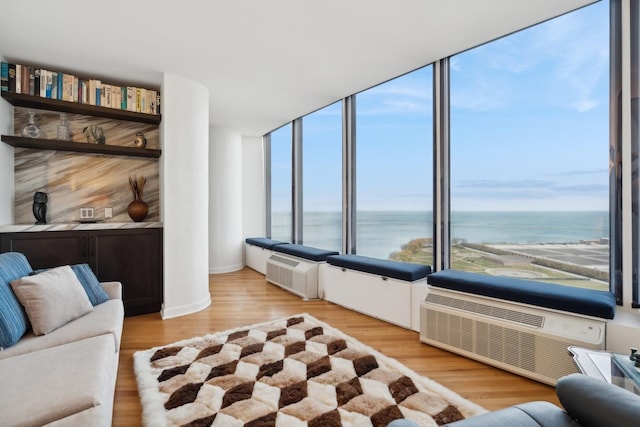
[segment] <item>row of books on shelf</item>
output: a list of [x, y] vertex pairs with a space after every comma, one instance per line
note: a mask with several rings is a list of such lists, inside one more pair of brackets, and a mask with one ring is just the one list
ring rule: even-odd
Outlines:
[[119, 86], [107, 84], [95, 79], [80, 79], [75, 75], [16, 64], [2, 62], [0, 70], [0, 82], [1, 90], [41, 97], [129, 111], [150, 114], [160, 114], [160, 94], [154, 90], [130, 86]]

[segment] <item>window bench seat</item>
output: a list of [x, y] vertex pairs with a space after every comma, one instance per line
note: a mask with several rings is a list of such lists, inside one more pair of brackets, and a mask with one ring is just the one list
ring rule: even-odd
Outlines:
[[442, 270], [428, 276], [428, 285], [466, 293], [537, 306], [552, 309], [607, 319], [614, 319], [616, 304], [615, 297], [611, 292], [580, 288], [507, 277], [493, 276], [476, 273], [452, 270]]
[[266, 275], [266, 261], [273, 252], [273, 248], [277, 245], [284, 244], [287, 242], [284, 242], [267, 238], [257, 237], [245, 238], [245, 261], [247, 266], [265, 275]]
[[429, 266], [373, 258], [357, 255], [331, 255], [326, 258], [327, 263], [319, 267], [320, 295], [326, 300], [397, 325], [419, 331], [419, 314], [420, 304], [426, 296], [427, 284], [426, 277], [432, 271]]
[[328, 256], [339, 254], [337, 253], [339, 252], [326, 250], [298, 244], [284, 243], [286, 244], [279, 244], [272, 247], [274, 251], [316, 262], [325, 262]]

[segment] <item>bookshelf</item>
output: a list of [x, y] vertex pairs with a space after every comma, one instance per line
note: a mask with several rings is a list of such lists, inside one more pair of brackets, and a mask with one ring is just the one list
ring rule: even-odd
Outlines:
[[47, 139], [32, 138], [17, 136], [1, 135], [2, 141], [14, 147], [47, 150], [66, 151], [84, 153], [91, 153], [113, 155], [119, 155], [136, 157], [159, 158], [161, 154], [161, 150], [155, 149], [117, 146], [104, 144], [94, 144], [66, 141]]
[[81, 114], [112, 119], [159, 125], [161, 121], [161, 114], [149, 114], [116, 109], [80, 103], [40, 97], [6, 91], [2, 91], [1, 96], [10, 103], [15, 106], [62, 112], [76, 114]]
[[[65, 101], [6, 91], [2, 91], [0, 96], [14, 106], [75, 114], [156, 125], [160, 124], [162, 115], [135, 112], [73, 102]], [[48, 150], [66, 151], [82, 153], [95, 153], [99, 154], [154, 158], [159, 158], [162, 150], [146, 148], [128, 147], [104, 144], [94, 144], [48, 139], [37, 139], [8, 135], [2, 135], [0, 140], [14, 147]]]

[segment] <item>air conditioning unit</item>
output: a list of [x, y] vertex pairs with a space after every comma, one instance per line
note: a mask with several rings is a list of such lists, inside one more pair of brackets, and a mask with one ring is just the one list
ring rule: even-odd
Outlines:
[[268, 281], [302, 297], [304, 299], [318, 299], [318, 263], [298, 258], [274, 253], [266, 260], [266, 277]]
[[558, 378], [578, 371], [566, 348], [572, 345], [601, 350], [605, 348], [605, 332], [606, 322], [602, 319], [459, 292], [430, 287], [427, 296], [420, 309], [420, 341], [554, 386]]

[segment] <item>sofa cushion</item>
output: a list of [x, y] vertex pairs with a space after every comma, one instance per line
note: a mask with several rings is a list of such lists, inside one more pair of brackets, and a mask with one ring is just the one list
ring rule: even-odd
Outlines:
[[11, 426], [40, 426], [60, 420], [93, 408], [104, 407], [100, 418], [86, 425], [109, 425], [118, 358], [113, 339], [107, 334], [6, 359], [0, 361], [0, 377], [3, 385], [0, 389], [0, 399], [2, 412], [0, 424]]
[[36, 336], [32, 331], [27, 332], [15, 345], [0, 352], [0, 360], [11, 357], [65, 344], [87, 338], [103, 335], [108, 335], [112, 337], [115, 347], [119, 349], [123, 325], [124, 311], [122, 300], [117, 299], [108, 301], [97, 306], [90, 312], [45, 335]]
[[607, 319], [614, 319], [616, 305], [615, 296], [610, 292], [514, 278], [497, 276], [454, 270], [443, 270], [429, 275], [427, 280], [430, 285], [447, 289], [532, 305]]
[[258, 237], [254, 237], [250, 238], [246, 238], [245, 241], [248, 244], [260, 247], [267, 249], [273, 249], [274, 246], [286, 243], [282, 241], [266, 238]]
[[373, 258], [364, 256], [349, 254], [343, 255], [332, 255], [327, 257], [327, 263], [336, 266], [366, 272], [386, 277], [394, 278], [400, 280], [412, 282], [427, 277], [431, 272], [431, 267], [425, 265]]
[[283, 253], [318, 262], [325, 262], [328, 255], [337, 255], [338, 252], [296, 244], [280, 244], [272, 247], [272, 251]]
[[70, 266], [61, 266], [36, 275], [24, 277], [11, 282], [11, 287], [21, 303], [25, 308], [35, 335], [43, 335], [91, 311], [93, 308], [82, 286]]
[[13, 292], [10, 283], [15, 280], [28, 275], [32, 269], [24, 255], [20, 253], [12, 252], [9, 252], [0, 254], [0, 349], [6, 348], [12, 346], [25, 334], [28, 329], [28, 318], [22, 306]]

